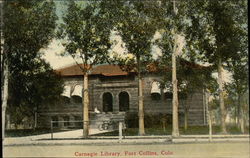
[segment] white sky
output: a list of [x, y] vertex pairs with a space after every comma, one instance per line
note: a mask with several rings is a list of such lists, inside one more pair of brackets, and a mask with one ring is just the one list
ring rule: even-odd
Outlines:
[[71, 56], [61, 56], [60, 53], [62, 53], [64, 51], [64, 47], [56, 40], [53, 40], [50, 44], [47, 49], [42, 50], [42, 52], [44, 52], [43, 58], [50, 63], [51, 67], [54, 69], [56, 69], [70, 65], [75, 64], [75, 62]]

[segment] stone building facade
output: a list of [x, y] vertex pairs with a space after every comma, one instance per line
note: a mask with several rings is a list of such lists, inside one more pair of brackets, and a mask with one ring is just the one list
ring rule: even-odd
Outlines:
[[[138, 109], [138, 79], [136, 73], [133, 72], [129, 73], [122, 70], [116, 65], [100, 65], [93, 68], [92, 69], [89, 76], [89, 96], [90, 104], [89, 108], [90, 120], [90, 125], [97, 124], [94, 122], [100, 122], [106, 119], [108, 120], [112, 118], [119, 117], [125, 118], [131, 114], [132, 119], [136, 120]], [[83, 81], [83, 75], [78, 65], [75, 65], [56, 70], [64, 79], [65, 87], [61, 101], [54, 105], [51, 105], [38, 109], [38, 127], [51, 127], [51, 120], [58, 121], [52, 125], [55, 127], [64, 128], [78, 126], [82, 126], [81, 123], [83, 111], [82, 105]], [[159, 83], [162, 79], [160, 76], [154, 73], [148, 73], [143, 76], [143, 84], [144, 106], [145, 116], [149, 115], [155, 117], [159, 117], [165, 115], [171, 116], [172, 112], [172, 100], [171, 96], [165, 94], [171, 93], [166, 90], [168, 89], [161, 89]], [[184, 103], [190, 105], [189, 116], [188, 121], [190, 125], [203, 125], [207, 123], [205, 94], [202, 90], [195, 92], [192, 96], [188, 96]], [[180, 119], [180, 124], [183, 124], [183, 110], [182, 101], [180, 101], [179, 109]]]

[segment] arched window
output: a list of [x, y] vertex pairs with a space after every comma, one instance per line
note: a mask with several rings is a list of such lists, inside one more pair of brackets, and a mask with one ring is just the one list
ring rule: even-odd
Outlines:
[[121, 92], [119, 95], [119, 111], [128, 111], [129, 109], [129, 94], [126, 92]]
[[61, 93], [62, 96], [70, 98], [70, 93], [71, 87], [69, 85], [65, 85], [67, 86], [64, 86], [64, 90], [62, 94]]
[[81, 85], [77, 85], [74, 87], [74, 91], [73, 91], [71, 96], [73, 103], [79, 104], [82, 103], [82, 89], [83, 89]]
[[172, 83], [171, 82], [167, 82], [167, 84], [166, 84], [164, 89], [163, 90], [165, 98], [166, 99], [172, 99], [173, 98], [172, 87]]
[[173, 93], [171, 92], [165, 92], [164, 95], [165, 95], [165, 99], [172, 99], [173, 97]]
[[83, 89], [81, 85], [77, 85], [74, 87], [74, 91], [72, 92], [72, 96], [77, 96], [82, 97], [82, 89]]
[[107, 92], [103, 94], [103, 111], [106, 112], [112, 112], [113, 110], [113, 97], [111, 93]]

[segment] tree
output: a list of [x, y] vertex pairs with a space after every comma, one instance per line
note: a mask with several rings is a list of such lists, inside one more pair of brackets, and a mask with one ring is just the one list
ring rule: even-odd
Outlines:
[[[235, 116], [236, 124], [240, 126], [241, 132], [244, 133], [245, 131], [245, 125], [244, 116], [247, 111], [244, 111], [246, 104], [245, 102], [244, 104], [244, 96], [247, 92], [248, 88], [248, 70], [247, 59], [246, 53], [245, 56], [241, 56], [238, 60], [234, 58], [234, 60], [229, 63], [230, 65], [229, 69], [232, 74], [231, 81], [231, 82], [226, 85], [226, 88], [227, 92], [234, 103], [235, 107]], [[242, 55], [244, 54], [243, 52]]]
[[185, 45], [184, 28], [186, 24], [186, 19], [185, 15], [187, 4], [186, 2], [178, 2], [178, 8], [175, 1], [162, 0], [158, 7], [157, 12], [158, 10], [158, 14], [155, 14], [158, 20], [157, 24], [159, 25], [159, 30], [162, 31], [162, 37], [161, 41], [159, 45], [162, 50], [163, 57], [162, 59], [163, 63], [168, 67], [171, 63], [172, 69], [172, 81], [173, 99], [172, 103], [173, 115], [172, 137], [177, 137], [179, 136], [178, 113], [178, 108], [179, 104], [178, 99], [178, 86], [177, 88], [178, 83], [176, 73], [177, 73], [176, 66], [176, 57], [180, 56], [182, 53], [183, 46]]
[[242, 21], [240, 21], [242, 14], [239, 14], [240, 9], [240, 4], [247, 2], [245, 1], [236, 1], [232, 0], [228, 1], [216, 1], [204, 0], [200, 1], [196, 1], [194, 2], [190, 1], [190, 8], [189, 13], [191, 21], [191, 25], [187, 32], [189, 32], [188, 34], [190, 41], [192, 40], [199, 53], [202, 57], [203, 61], [213, 64], [217, 69], [218, 74], [219, 96], [220, 103], [221, 121], [221, 129], [222, 133], [227, 133], [225, 121], [226, 113], [224, 102], [224, 96], [223, 92], [224, 90], [222, 78], [222, 70], [226, 63], [231, 60], [237, 55], [240, 48], [240, 42], [238, 34], [240, 29], [240, 25], [242, 25]]
[[[33, 128], [36, 129], [36, 121], [35, 114], [39, 108], [41, 108], [44, 106], [48, 108], [48, 105], [52, 105], [60, 100], [60, 95], [63, 91], [63, 82], [61, 78], [57, 75], [55, 73], [52, 69], [49, 64], [44, 61], [44, 59], [40, 59], [39, 58], [28, 62], [33, 65], [32, 69], [24, 70], [20, 68], [17, 73], [16, 71], [10, 76], [8, 108], [7, 109], [11, 117], [11, 119], [16, 125], [22, 123], [21, 121], [26, 117], [28, 118], [32, 118], [33, 124]], [[16, 113], [17, 109], [19, 111], [17, 116]]]
[[142, 61], [146, 60], [150, 58], [150, 54], [152, 39], [154, 35], [156, 30], [154, 26], [154, 22], [152, 20], [147, 14], [147, 10], [150, 6], [151, 2], [145, 1], [130, 1], [123, 4], [121, 19], [122, 20], [118, 22], [117, 29], [128, 51], [130, 53], [134, 55], [136, 60], [138, 77], [138, 102], [139, 110], [138, 108], [139, 122], [139, 135], [145, 135], [144, 122], [144, 114], [143, 93], [143, 78], [141, 73], [142, 65], [141, 66]]
[[179, 83], [178, 86], [179, 94], [179, 98], [181, 102], [184, 109], [184, 129], [187, 130], [188, 126], [188, 116], [189, 114], [190, 104], [187, 104], [186, 101], [189, 96], [191, 100], [193, 95], [196, 92], [200, 91], [205, 92], [209, 87], [209, 83], [210, 85], [213, 80], [213, 79], [211, 75], [211, 68], [209, 67], [202, 66], [192, 63], [185, 62], [185, 60], [181, 59], [180, 58], [181, 65], [179, 66], [178, 79]]
[[247, 105], [244, 97], [247, 93], [248, 88], [248, 77], [249, 79], [248, 72], [248, 36], [247, 17], [246, 17], [248, 12], [247, 9], [247, 2], [245, 1], [240, 1], [238, 5], [238, 9], [237, 14], [239, 15], [235, 17], [237, 21], [238, 22], [234, 25], [237, 25], [237, 34], [234, 34], [235, 38], [239, 41], [239, 47], [238, 51], [234, 57], [228, 61], [227, 60], [227, 64], [225, 68], [232, 74], [231, 77], [231, 82], [226, 85], [226, 89], [228, 93], [231, 98], [235, 103], [236, 107], [235, 108], [235, 116], [237, 121], [236, 123], [240, 128], [242, 133], [244, 133], [244, 128], [245, 124], [244, 117], [246, 115], [246, 111], [243, 111], [245, 110]]
[[[88, 81], [88, 77], [89, 71], [91, 67], [97, 64], [102, 63], [107, 61], [107, 54], [109, 49], [111, 45], [109, 38], [111, 29], [109, 24], [104, 17], [107, 16], [107, 13], [100, 10], [100, 2], [96, 1], [87, 1], [83, 4], [75, 2], [73, 0], [68, 3], [68, 9], [66, 14], [63, 18], [63, 22], [60, 26], [60, 29], [58, 35], [59, 39], [64, 40], [63, 44], [67, 53], [73, 57], [78, 65], [81, 69], [83, 73], [84, 77], [84, 81], [83, 86], [84, 86], [83, 109], [83, 137], [88, 137], [89, 129], [89, 104]], [[82, 64], [77, 63], [77, 59], [81, 59]]]
[[[20, 73], [27, 74], [33, 66], [33, 61], [39, 58], [41, 54], [38, 53], [41, 48], [45, 48], [53, 37], [53, 33], [56, 25], [55, 24], [56, 17], [54, 5], [53, 1], [39, 1], [19, 0], [14, 1], [3, 1], [3, 25], [2, 33], [4, 41], [2, 47], [3, 47], [3, 51], [1, 55], [3, 58], [2, 62], [4, 65], [4, 85], [1, 85], [1, 88], [4, 89], [4, 98], [2, 98], [3, 118], [3, 122], [5, 117], [5, 110], [7, 106], [8, 90], [8, 83], [19, 82], [20, 78], [14, 81], [8, 80], [13, 76], [17, 75]], [[4, 137], [4, 122], [3, 124], [3, 139]], [[17, 71], [22, 69], [22, 72]]]

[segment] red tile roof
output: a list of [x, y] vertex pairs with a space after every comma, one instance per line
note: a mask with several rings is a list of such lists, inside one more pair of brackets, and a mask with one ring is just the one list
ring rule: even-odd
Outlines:
[[96, 75], [101, 74], [105, 76], [115, 76], [128, 75], [128, 72], [122, 70], [119, 65], [100, 65], [95, 67], [91, 70], [91, 74], [94, 75]]
[[[136, 70], [134, 69], [126, 69], [126, 66], [112, 65], [100, 65], [92, 67], [89, 74], [92, 75], [114, 76], [124, 76], [130, 74], [126, 71], [132, 72], [136, 72]], [[55, 70], [55, 72], [61, 75], [62, 76], [81, 76], [84, 74], [79, 66], [80, 65], [73, 65], [67, 67]], [[147, 71], [152, 73], [156, 73], [162, 71], [171, 71], [171, 68], [164, 67], [162, 68], [159, 67], [158, 63], [151, 63], [147, 65]], [[184, 66], [191, 68], [200, 69], [207, 68], [209, 67], [202, 66], [194, 63], [188, 62], [190, 61], [181, 60], [180, 63]], [[137, 65], [131, 65], [131, 67], [135, 67]], [[83, 64], [80, 64], [81, 67], [83, 67]]]
[[[128, 75], [128, 72], [124, 71], [119, 67], [121, 66], [115, 65], [100, 65], [93, 67], [90, 71], [90, 75], [96, 75], [113, 76], [117, 76]], [[84, 74], [79, 66], [79, 65], [73, 65], [71, 66], [55, 70], [56, 72], [62, 76], [80, 76]], [[83, 64], [80, 64], [80, 66], [84, 67], [83, 66]]]
[[79, 75], [83, 75], [83, 73], [78, 65], [74, 65], [70, 66], [63, 68], [55, 70], [55, 72], [61, 75], [62, 76], [72, 76]]

